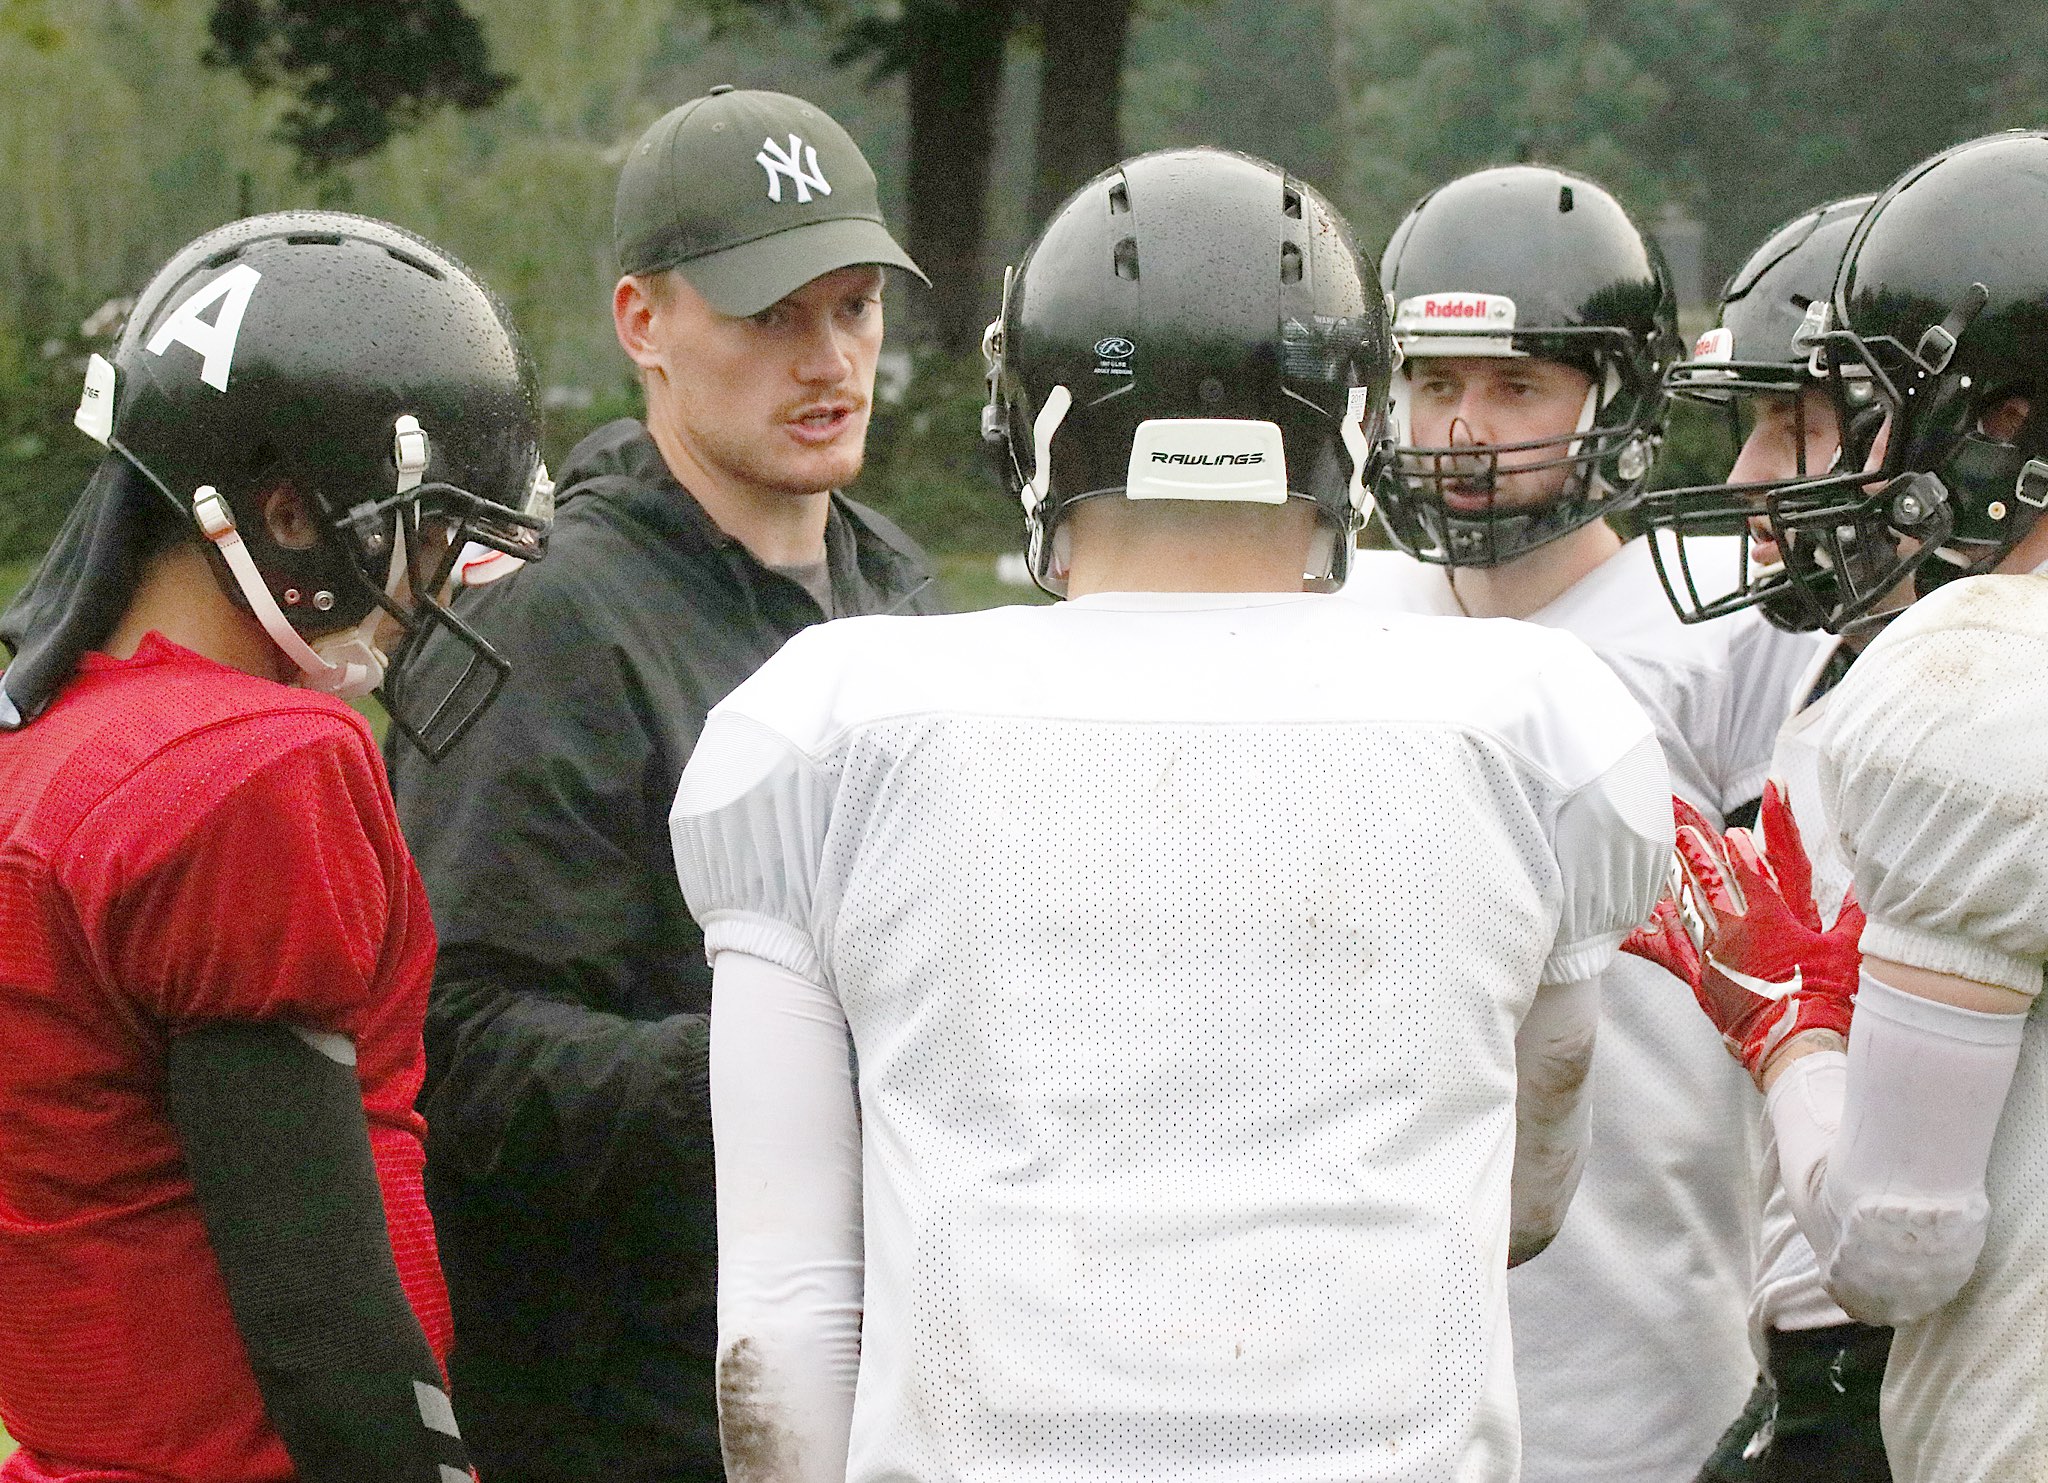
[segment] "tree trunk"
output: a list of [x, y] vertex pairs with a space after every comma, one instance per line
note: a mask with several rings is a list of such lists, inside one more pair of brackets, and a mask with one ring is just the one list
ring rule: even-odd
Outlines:
[[1131, 0], [1039, 0], [1043, 49], [1033, 191], [1030, 216], [1035, 231], [1073, 190], [1123, 157], [1120, 111], [1123, 68], [1130, 26]]
[[996, 292], [985, 281], [981, 259], [987, 214], [986, 196], [1005, 49], [1013, 15], [1013, 0], [911, 0], [904, 13], [910, 127], [907, 249], [932, 280], [919, 317], [927, 338], [949, 351], [966, 352], [976, 348]]

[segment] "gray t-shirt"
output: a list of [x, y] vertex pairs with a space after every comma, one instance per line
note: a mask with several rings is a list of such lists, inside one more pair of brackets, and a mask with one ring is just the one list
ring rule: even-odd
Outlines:
[[792, 565], [770, 565], [770, 570], [793, 581], [806, 590], [818, 604], [826, 619], [835, 617], [831, 576], [827, 558], [822, 554], [815, 562]]

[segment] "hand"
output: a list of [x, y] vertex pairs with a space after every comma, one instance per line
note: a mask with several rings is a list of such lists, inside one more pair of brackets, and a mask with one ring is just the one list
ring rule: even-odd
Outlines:
[[1697, 810], [1675, 798], [1677, 859], [1684, 878], [1679, 904], [1700, 922], [1701, 969], [1695, 995], [1733, 1053], [1759, 1082], [1774, 1053], [1794, 1036], [1819, 1029], [1848, 1036], [1859, 974], [1863, 912], [1850, 896], [1832, 926], [1823, 930], [1811, 894], [1811, 865], [1782, 792], [1774, 782], [1766, 785], [1760, 813], [1766, 848], [1760, 851], [1748, 830], [1732, 830], [1723, 838]]
[[[1640, 957], [1680, 979], [1697, 995], [1700, 991], [1702, 964], [1696, 928], [1686, 923], [1676, 895], [1680, 887], [1677, 881], [1668, 881], [1648, 920], [1622, 941], [1621, 951]], [[1672, 861], [1673, 876], [1679, 875], [1675, 851]]]

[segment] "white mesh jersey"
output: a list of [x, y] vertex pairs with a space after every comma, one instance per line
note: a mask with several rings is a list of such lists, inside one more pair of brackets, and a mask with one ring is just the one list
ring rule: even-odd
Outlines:
[[1668, 852], [1667, 776], [1641, 710], [1577, 640], [1531, 628], [1375, 616], [1336, 597], [1103, 596], [940, 619], [860, 618], [806, 630], [716, 710], [683, 779], [672, 820], [680, 877], [712, 953], [743, 950], [831, 986], [858, 1054], [866, 1238], [865, 1303], [849, 1479], [1510, 1480], [1519, 1446], [1504, 1297], [1517, 1027], [1539, 984], [1596, 975], [1653, 902]]
[[[1651, 964], [1624, 955], [1604, 975], [1601, 1030], [1591, 1080], [1593, 1138], [1581, 1186], [1559, 1236], [1540, 1259], [1513, 1270], [1508, 1283], [1524, 1428], [1525, 1478], [1534, 1483], [1689, 1483], [1753, 1388], [1758, 1366], [1748, 1322], [1760, 1201], [1757, 1094], [1684, 987]], [[1751, 611], [1701, 625], [1682, 625], [1666, 600], [1645, 540], [1629, 543], [1529, 620], [1575, 634], [1607, 662], [1653, 721], [1677, 791], [1716, 820], [1760, 795], [1776, 731], [1817, 648], [1814, 638], [1781, 633]], [[1359, 552], [1344, 595], [1375, 609], [1456, 613], [1446, 571], [1395, 552]]]
[[[1782, 1186], [1776, 1147], [1765, 1118], [1765, 1136], [1758, 1174], [1762, 1200], [1757, 1277], [1749, 1316], [1759, 1343], [1765, 1330], [1798, 1331], [1843, 1324], [1851, 1320], [1825, 1291], [1814, 1251], [1797, 1224]], [[1850, 877], [1820, 788], [1819, 745], [1835, 695], [1831, 689], [1790, 716], [1781, 728], [1771, 762], [1771, 776], [1783, 789], [1813, 867], [1813, 899], [1823, 922], [1832, 924], [1846, 895]], [[1839, 641], [1828, 641], [1816, 653], [1814, 663], [1796, 689], [1800, 699], [1813, 692]]]
[[[1861, 944], [1868, 955], [2038, 995], [2048, 954], [2048, 686], [2048, 577], [1996, 576], [1958, 580], [1914, 604], [1876, 640], [1834, 692], [1819, 746], [1821, 791], [1868, 919]], [[1976, 1271], [1957, 1297], [1928, 1317], [1898, 1328], [1885, 1380], [1883, 1419], [1887, 1450], [1899, 1483], [2018, 1483], [2048, 1477], [2048, 1143], [2048, 1039], [2036, 999], [1986, 1174], [1991, 1223]]]

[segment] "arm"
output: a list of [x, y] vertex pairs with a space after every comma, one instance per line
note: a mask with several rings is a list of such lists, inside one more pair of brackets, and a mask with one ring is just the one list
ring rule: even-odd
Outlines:
[[1516, 1139], [1512, 1175], [1508, 1265], [1513, 1266], [1540, 1253], [1556, 1235], [1580, 1178], [1588, 1143], [1589, 1105], [1584, 1089], [1591, 1063], [1601, 997], [1597, 979], [1541, 985], [1517, 1035]]
[[721, 1439], [733, 1483], [818, 1483], [843, 1478], [859, 1359], [864, 1267], [860, 1130], [844, 1015], [832, 991], [781, 966], [741, 952], [724, 952], [715, 961], [711, 1081], [718, 1181], [719, 1319], [718, 1385]]
[[1828, 1290], [1854, 1317], [1892, 1325], [1920, 1317], [1951, 1300], [1972, 1275], [1990, 1218], [1985, 1182], [1993, 1141], [2020, 1052], [2029, 997], [2008, 989], [1872, 958], [1866, 961], [1848, 1051], [1790, 1045], [1765, 1068], [1769, 1112], [1789, 1203], [1817, 1254]]
[[513, 955], [471, 949], [447, 952], [438, 968], [425, 1028], [429, 1070], [422, 1103], [434, 1156], [468, 1179], [507, 1179], [571, 1211], [600, 1209], [649, 1168], [667, 1171], [709, 1154], [708, 1015], [687, 1012], [641, 1022], [591, 1007], [567, 990], [562, 980]]
[[[654, 702], [654, 680], [635, 672], [622, 640], [604, 628], [606, 604], [587, 600], [574, 562], [562, 573], [536, 567], [464, 596], [465, 614], [514, 661], [503, 695], [438, 767], [400, 747], [389, 756], [399, 813], [430, 897], [442, 947], [425, 1031], [429, 1063], [424, 1099], [436, 1165], [464, 1179], [502, 1181], [545, 1201], [551, 1213], [573, 1219], [614, 1210], [686, 1159], [708, 1161], [707, 980], [700, 938], [676, 887], [666, 843], [666, 801], [698, 717]], [[451, 657], [430, 646], [430, 666]]]
[[469, 1465], [438, 1365], [405, 1294], [392, 1255], [350, 1044], [346, 1039], [274, 1025], [219, 1023], [173, 1037], [167, 1053], [167, 1099], [206, 1227], [269, 1418], [304, 1483], [439, 1483], [469, 1475]]

